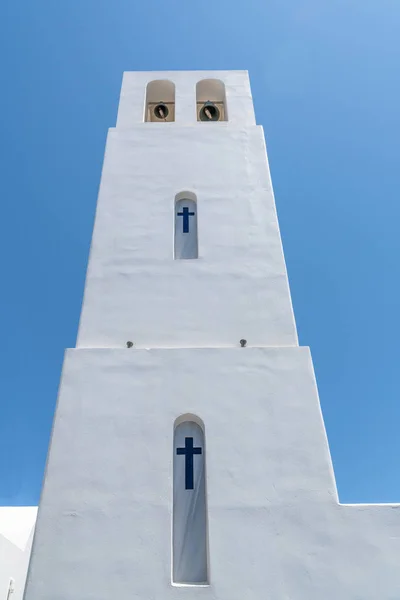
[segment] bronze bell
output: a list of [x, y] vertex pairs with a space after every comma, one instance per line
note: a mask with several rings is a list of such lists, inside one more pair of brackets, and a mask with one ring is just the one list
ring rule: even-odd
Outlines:
[[220, 118], [220, 112], [217, 106], [213, 103], [209, 101], [206, 101], [200, 111], [200, 120], [203, 121], [218, 121]]
[[154, 108], [153, 112], [156, 118], [159, 119], [166, 119], [169, 113], [168, 107], [164, 104], [165, 103], [159, 102]]

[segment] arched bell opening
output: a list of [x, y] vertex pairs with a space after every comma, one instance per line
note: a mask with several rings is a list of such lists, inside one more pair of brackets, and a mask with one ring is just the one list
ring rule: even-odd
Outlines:
[[215, 79], [205, 79], [198, 82], [196, 86], [196, 94], [197, 120], [203, 122], [227, 121], [226, 95], [225, 90], [225, 86], [222, 81]]
[[146, 122], [156, 122], [160, 123], [165, 122], [171, 122], [175, 121], [175, 87], [174, 83], [168, 80], [155, 80], [148, 83], [146, 90], [145, 119]]

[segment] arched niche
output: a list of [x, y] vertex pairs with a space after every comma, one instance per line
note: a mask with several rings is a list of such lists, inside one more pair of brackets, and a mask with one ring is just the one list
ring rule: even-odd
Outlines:
[[208, 570], [208, 528], [206, 488], [206, 454], [205, 435], [203, 421], [194, 415], [187, 414], [180, 417], [174, 422], [173, 465], [173, 523], [172, 532], [173, 536], [172, 545], [172, 583], [180, 585], [207, 585], [209, 581]]
[[196, 85], [196, 95], [197, 117], [197, 121], [227, 121], [228, 117], [226, 103], [226, 98], [225, 85], [220, 79], [202, 79]]
[[204, 422], [196, 415], [191, 413], [187, 413], [177, 417], [174, 423], [174, 430], [175, 430], [177, 426], [181, 424], [182, 422], [191, 421], [197, 424], [203, 431], [204, 433], [205, 429]]
[[146, 93], [145, 116], [145, 122], [170, 122], [175, 121], [175, 84], [168, 80], [155, 80], [147, 83]]
[[198, 216], [197, 197], [193, 192], [187, 191], [179, 192], [175, 197], [174, 206], [174, 259], [198, 259]]

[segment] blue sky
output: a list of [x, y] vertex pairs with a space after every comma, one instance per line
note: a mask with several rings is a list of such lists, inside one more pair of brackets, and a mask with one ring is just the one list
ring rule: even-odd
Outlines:
[[0, 416], [0, 504], [37, 504], [39, 495], [64, 351], [75, 343], [107, 128], [114, 125], [123, 70], [204, 69], [249, 69], [258, 122], [264, 126], [300, 342], [311, 347], [341, 502], [400, 502], [400, 481], [397, 465], [400, 454], [399, 347], [400, 170], [399, 166], [400, 110], [400, 3], [396, 0], [218, 0], [198, 3], [180, 0], [141, 2], [130, 0], [3, 0], [0, 6], [0, 58], [2, 89], [0, 96], [2, 213], [0, 239], [2, 262]]

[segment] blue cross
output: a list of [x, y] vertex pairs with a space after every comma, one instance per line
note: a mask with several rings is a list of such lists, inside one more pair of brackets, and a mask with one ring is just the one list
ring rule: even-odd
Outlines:
[[190, 216], [194, 216], [196, 214], [193, 212], [189, 212], [189, 208], [187, 207], [182, 207], [182, 212], [178, 213], [177, 212], [177, 216], [182, 216], [183, 218], [183, 233], [189, 233], [189, 218]]
[[176, 448], [177, 455], [185, 455], [185, 489], [194, 489], [194, 474], [193, 472], [194, 462], [193, 458], [195, 454], [202, 454], [202, 448], [198, 447], [193, 447], [193, 437], [185, 437], [185, 448]]

